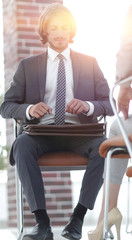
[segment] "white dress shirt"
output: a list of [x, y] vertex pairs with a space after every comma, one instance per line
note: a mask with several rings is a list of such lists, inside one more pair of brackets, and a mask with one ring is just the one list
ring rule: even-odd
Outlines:
[[[60, 61], [58, 57], [57, 56], [59, 53], [52, 49], [48, 47], [48, 54], [46, 76], [46, 82], [44, 99], [44, 103], [52, 109], [52, 113], [50, 114], [47, 113], [45, 116], [40, 119], [40, 124], [50, 124], [54, 123], [55, 110], [56, 98], [57, 81], [57, 77], [59, 61]], [[70, 54], [70, 49], [68, 48], [61, 53], [64, 57], [65, 70], [66, 76], [66, 105], [74, 98], [73, 87], [73, 75], [72, 64]], [[79, 124], [80, 122], [76, 114], [67, 113], [66, 111], [65, 116], [65, 121], [66, 123]], [[85, 115], [89, 116], [93, 114], [94, 109], [94, 105], [90, 102], [86, 102], [90, 105], [90, 109], [88, 113]], [[26, 112], [26, 116], [28, 120], [31, 120], [31, 117], [30, 117], [28, 112], [31, 105], [27, 108]]]

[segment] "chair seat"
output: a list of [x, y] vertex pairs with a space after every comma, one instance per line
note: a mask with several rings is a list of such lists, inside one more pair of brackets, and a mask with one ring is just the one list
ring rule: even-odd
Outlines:
[[[119, 135], [114, 137], [113, 137], [106, 140], [100, 145], [99, 152], [102, 157], [106, 158], [107, 156], [107, 154], [110, 148], [124, 147], [125, 150], [126, 145], [124, 140], [122, 136], [123, 135]], [[122, 153], [116, 154], [116, 159], [117, 158], [129, 158], [129, 154], [124, 151], [124, 153]], [[132, 142], [132, 135], [129, 136], [130, 142]], [[115, 157], [115, 156], [111, 156], [114, 157]]]
[[128, 177], [132, 177], [132, 166], [131, 166], [127, 168], [126, 174]]
[[64, 170], [69, 169], [69, 170], [80, 169], [85, 169], [88, 163], [88, 158], [86, 158], [74, 152], [52, 152], [54, 153], [49, 153], [45, 154], [38, 159], [38, 163], [42, 170], [43, 168], [44, 170], [48, 168], [48, 170], [50, 169], [55, 170], [57, 167], [60, 171], [60, 168]]

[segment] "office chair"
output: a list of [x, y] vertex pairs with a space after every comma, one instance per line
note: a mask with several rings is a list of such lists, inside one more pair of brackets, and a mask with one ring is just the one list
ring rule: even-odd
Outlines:
[[115, 84], [111, 91], [110, 92], [110, 100], [112, 108], [117, 119], [118, 124], [122, 135], [120, 136], [118, 136], [108, 139], [101, 144], [99, 151], [101, 156], [107, 158], [106, 167], [106, 177], [105, 196], [105, 201], [104, 220], [103, 239], [103, 240], [107, 240], [108, 238], [108, 213], [109, 193], [109, 183], [110, 175], [109, 171], [110, 167], [110, 162], [111, 158], [116, 156], [116, 158], [132, 158], [132, 135], [131, 135], [128, 137], [125, 130], [124, 126], [120, 117], [118, 114], [113, 95], [115, 88], [119, 85], [123, 84], [127, 82], [132, 81], [132, 76], [123, 80], [119, 83]]
[[[88, 163], [88, 159], [79, 155], [79, 154], [72, 152], [59, 152], [57, 153], [48, 153], [44, 155], [39, 158], [38, 163], [40, 167], [41, 171], [65, 171], [78, 170], [82, 170], [86, 169], [87, 163]], [[17, 213], [18, 235], [17, 240], [21, 240], [23, 233], [23, 193], [22, 186], [18, 177], [17, 170], [16, 172], [16, 193], [17, 209]], [[63, 162], [62, 160], [63, 158]]]
[[[41, 171], [64, 171], [79, 170], [85, 170], [88, 163], [88, 159], [76, 153], [72, 152], [58, 152], [56, 153], [48, 153], [42, 156], [38, 159], [38, 163], [40, 167]], [[16, 193], [17, 209], [18, 229], [18, 235], [17, 240], [21, 240], [23, 233], [23, 197], [22, 186], [19, 180], [18, 175], [16, 170]], [[18, 124], [16, 120], [15, 122], [15, 137], [17, 137], [18, 128]], [[104, 126], [106, 125], [106, 118], [103, 116], [102, 116], [98, 119], [99, 123], [103, 118]], [[106, 128], [105, 126], [104, 129], [104, 136], [106, 133]], [[63, 158], [63, 162], [62, 160]]]

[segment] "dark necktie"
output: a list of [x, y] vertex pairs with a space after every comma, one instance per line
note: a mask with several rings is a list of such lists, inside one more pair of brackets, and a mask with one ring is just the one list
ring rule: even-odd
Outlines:
[[57, 56], [60, 60], [58, 68], [57, 83], [56, 101], [55, 112], [55, 125], [64, 125], [65, 123], [65, 105], [66, 89], [66, 82], [65, 69], [64, 62], [63, 58], [64, 59], [63, 55], [60, 54]]

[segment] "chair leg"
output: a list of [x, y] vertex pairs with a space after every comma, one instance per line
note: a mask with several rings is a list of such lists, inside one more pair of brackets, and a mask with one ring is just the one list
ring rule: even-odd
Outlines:
[[106, 179], [105, 194], [105, 202], [104, 217], [104, 223], [103, 236], [103, 240], [107, 240], [108, 234], [108, 212], [109, 196], [109, 185], [110, 173], [109, 169], [110, 171], [110, 161], [112, 153], [112, 150], [110, 150], [107, 155], [106, 171]]
[[[104, 217], [104, 223], [103, 236], [103, 240], [107, 240], [108, 238], [108, 217], [109, 201], [109, 191], [110, 175], [110, 163], [111, 157], [114, 153], [115, 152], [119, 150], [119, 151], [123, 149], [121, 148], [113, 148], [115, 149], [110, 149], [108, 152], [107, 156], [106, 169], [106, 178], [105, 193], [105, 202]], [[112, 232], [112, 237], [114, 237], [113, 234]]]
[[17, 212], [17, 217], [18, 231], [18, 235], [17, 240], [21, 240], [23, 233], [23, 197], [22, 190], [22, 186], [19, 179], [17, 172], [17, 169], [16, 172], [16, 196]]
[[126, 226], [126, 233], [131, 233], [131, 231], [128, 231], [129, 225], [129, 220], [130, 206], [130, 179], [128, 176], [128, 183], [127, 196], [127, 213]]
[[114, 239], [114, 235], [111, 229], [109, 231], [109, 237], [110, 239]]

